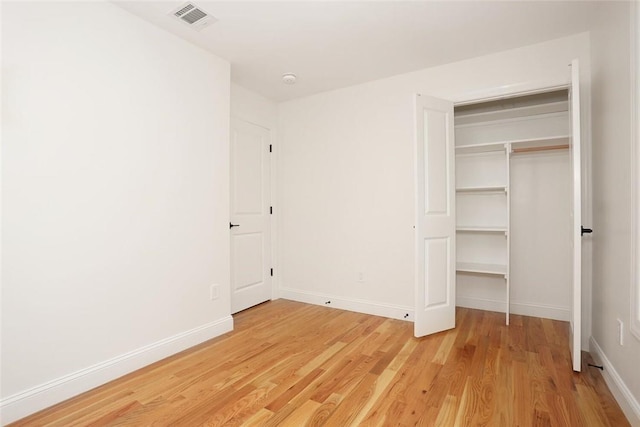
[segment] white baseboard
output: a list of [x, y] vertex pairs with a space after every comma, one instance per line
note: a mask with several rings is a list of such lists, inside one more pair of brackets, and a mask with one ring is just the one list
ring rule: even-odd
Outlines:
[[[376, 303], [369, 301], [350, 298], [337, 297], [332, 295], [297, 290], [289, 288], [280, 288], [278, 294], [282, 298], [312, 304], [325, 306], [374, 315], [410, 321], [414, 321], [414, 307], [407, 307]], [[565, 321], [569, 321], [570, 317], [569, 309], [562, 307], [517, 303], [511, 302], [511, 313], [516, 314]], [[457, 306], [491, 311], [504, 312], [505, 305], [504, 301], [461, 296], [457, 296], [456, 301]], [[330, 304], [325, 303], [330, 300]]]
[[604, 380], [620, 406], [628, 420], [633, 427], [640, 427], [640, 404], [635, 398], [613, 366], [595, 339], [591, 336], [590, 341], [590, 347], [591, 353], [595, 361], [604, 367], [602, 372]]
[[414, 321], [414, 312], [413, 307], [406, 307], [388, 304], [382, 304], [364, 300], [340, 297], [325, 294], [321, 294], [305, 291], [296, 290], [288, 288], [281, 288], [279, 291], [279, 297], [285, 299], [312, 304], [373, 315], [403, 320]]
[[230, 315], [218, 320], [162, 340], [89, 367], [0, 400], [0, 425], [5, 425], [113, 380], [150, 364], [168, 357], [186, 349], [233, 330], [233, 319]]
[[[563, 307], [517, 302], [510, 302], [510, 313], [520, 315], [530, 316], [565, 321], [570, 321], [570, 309]], [[499, 300], [485, 299], [458, 295], [456, 298], [456, 305], [462, 307], [501, 312], [505, 312], [505, 300]]]

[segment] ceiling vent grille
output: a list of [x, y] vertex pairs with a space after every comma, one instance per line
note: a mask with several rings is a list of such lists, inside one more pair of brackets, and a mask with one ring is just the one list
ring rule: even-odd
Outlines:
[[170, 13], [182, 22], [194, 29], [199, 31], [217, 21], [217, 19], [192, 3], [186, 3], [181, 6]]

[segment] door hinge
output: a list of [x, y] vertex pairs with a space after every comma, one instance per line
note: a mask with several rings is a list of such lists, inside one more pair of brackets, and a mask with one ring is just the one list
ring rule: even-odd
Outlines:
[[274, 207], [270, 206], [270, 214], [273, 214], [273, 208]]
[[269, 151], [271, 154], [272, 150], [272, 144], [270, 144], [269, 147]]
[[274, 272], [273, 274], [273, 268], [271, 268], [270, 271], [270, 275], [273, 277]]

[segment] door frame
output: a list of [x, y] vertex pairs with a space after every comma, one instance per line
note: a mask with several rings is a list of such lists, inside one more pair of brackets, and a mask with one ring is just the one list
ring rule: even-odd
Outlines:
[[[532, 95], [560, 90], [567, 90], [571, 84], [571, 72], [569, 59], [565, 78], [562, 82], [558, 79], [542, 79], [498, 87], [490, 87], [475, 91], [466, 91], [453, 96], [441, 93], [431, 93], [424, 91], [419, 92], [453, 101], [454, 107], [520, 96]], [[580, 77], [581, 150], [582, 196], [582, 218], [583, 224], [592, 224], [592, 177], [591, 156], [592, 150], [590, 126], [591, 121], [590, 112], [590, 93], [588, 65], [583, 65], [581, 69], [583, 73]], [[591, 260], [592, 255], [590, 239], [583, 240], [582, 247], [582, 300], [581, 349], [589, 349], [589, 338], [591, 334], [592, 304], [591, 291], [592, 287]]]
[[[276, 208], [277, 192], [276, 180], [277, 172], [277, 165], [276, 156], [278, 151], [275, 147], [274, 141], [276, 140], [276, 130], [265, 125], [249, 119], [240, 114], [231, 114], [229, 118], [230, 125], [229, 142], [230, 149], [229, 152], [229, 174], [232, 173], [231, 167], [232, 163], [231, 140], [231, 123], [235, 120], [239, 120], [269, 131], [269, 143], [272, 148], [270, 159], [270, 175], [269, 179], [270, 195], [270, 205], [273, 209], [272, 213], [270, 216], [269, 227], [271, 244], [270, 263], [274, 272], [271, 278], [271, 300], [279, 299], [279, 283], [278, 254], [277, 250], [278, 246], [278, 229], [277, 225], [279, 216], [279, 209]], [[231, 216], [231, 188], [229, 188], [229, 217], [227, 222], [230, 222]], [[232, 284], [230, 280], [228, 285], [230, 294], [229, 306], [231, 305], [232, 291]], [[231, 259], [229, 256], [229, 275], [231, 275]]]

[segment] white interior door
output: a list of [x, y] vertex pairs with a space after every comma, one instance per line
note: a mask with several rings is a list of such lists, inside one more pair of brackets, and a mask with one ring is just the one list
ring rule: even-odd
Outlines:
[[455, 159], [453, 103], [418, 94], [416, 104], [416, 116], [417, 134], [416, 171], [417, 179], [415, 241], [416, 247], [415, 310], [414, 336], [419, 337], [449, 329], [455, 328], [455, 181], [454, 163]]
[[579, 372], [581, 368], [581, 294], [582, 284], [581, 275], [582, 245], [581, 190], [581, 150], [580, 115], [579, 72], [578, 60], [573, 60], [571, 64], [570, 110], [571, 118], [571, 168], [573, 182], [572, 191], [573, 195], [572, 210], [572, 244], [573, 254], [572, 277], [572, 305], [571, 328], [571, 349], [573, 370]]
[[271, 299], [272, 294], [271, 281], [270, 192], [270, 130], [238, 119], [233, 119], [231, 129], [231, 213], [230, 217], [231, 249], [231, 302], [232, 314], [252, 306]]

